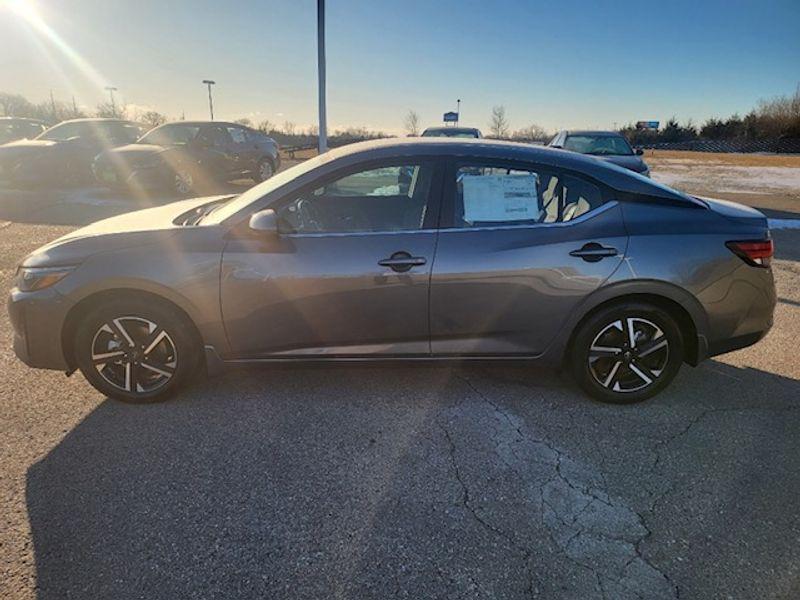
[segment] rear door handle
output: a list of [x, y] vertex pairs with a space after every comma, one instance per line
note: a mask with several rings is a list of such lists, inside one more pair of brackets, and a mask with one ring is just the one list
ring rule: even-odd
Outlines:
[[427, 260], [423, 257], [415, 257], [406, 252], [395, 252], [388, 258], [377, 261], [380, 266], [388, 267], [397, 272], [408, 272], [412, 267], [425, 265]]
[[595, 242], [589, 242], [579, 249], [570, 252], [570, 256], [578, 257], [588, 262], [597, 262], [607, 257], [612, 257], [618, 255], [618, 249], [611, 247], [607, 247]]

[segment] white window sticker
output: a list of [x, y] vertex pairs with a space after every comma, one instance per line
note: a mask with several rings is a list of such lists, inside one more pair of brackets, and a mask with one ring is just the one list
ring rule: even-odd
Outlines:
[[525, 175], [466, 175], [462, 177], [464, 218], [468, 223], [483, 222], [501, 222], [538, 220], [541, 213], [537, 192], [538, 186], [538, 175], [533, 173]]

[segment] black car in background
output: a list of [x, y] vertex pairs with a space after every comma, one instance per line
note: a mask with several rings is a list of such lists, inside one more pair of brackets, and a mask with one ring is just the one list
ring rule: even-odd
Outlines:
[[170, 190], [180, 195], [187, 195], [210, 188], [217, 183], [245, 178], [260, 182], [270, 178], [279, 168], [280, 162], [278, 145], [274, 140], [261, 132], [239, 124], [222, 122], [182, 121], [165, 124], [153, 129], [136, 142], [99, 154], [92, 167], [98, 181], [111, 187], [128, 187], [135, 191]]
[[47, 125], [42, 121], [34, 119], [18, 117], [0, 117], [0, 144], [3, 144], [20, 139], [31, 139], [36, 137], [42, 133], [47, 129]]
[[571, 151], [594, 156], [648, 177], [651, 175], [648, 165], [639, 157], [644, 153], [641, 149], [634, 150], [623, 136], [617, 132], [607, 131], [560, 131], [549, 143], [549, 147], [560, 148]]
[[95, 156], [102, 151], [135, 141], [146, 129], [143, 125], [126, 120], [90, 118], [65, 121], [43, 132], [34, 139], [14, 141], [0, 146], [0, 182], [16, 186], [79, 184], [92, 180], [91, 166]]

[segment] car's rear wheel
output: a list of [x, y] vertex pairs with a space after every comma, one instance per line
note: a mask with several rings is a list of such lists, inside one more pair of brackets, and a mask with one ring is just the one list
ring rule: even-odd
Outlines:
[[269, 159], [264, 159], [260, 161], [252, 177], [255, 182], [258, 183], [265, 181], [273, 176], [274, 172], [274, 167]]
[[178, 389], [198, 367], [200, 353], [193, 326], [180, 312], [166, 305], [135, 299], [126, 300], [116, 299], [106, 305], [102, 305], [86, 315], [78, 327], [74, 345], [74, 354], [78, 367], [89, 382], [99, 391], [109, 397], [128, 402], [154, 402], [166, 399]]
[[584, 390], [599, 401], [622, 404], [639, 402], [654, 396], [666, 387], [676, 375], [683, 361], [683, 342], [680, 329], [674, 318], [666, 311], [656, 306], [638, 303], [618, 304], [601, 309], [584, 322], [576, 333], [571, 348], [571, 366], [574, 377]]

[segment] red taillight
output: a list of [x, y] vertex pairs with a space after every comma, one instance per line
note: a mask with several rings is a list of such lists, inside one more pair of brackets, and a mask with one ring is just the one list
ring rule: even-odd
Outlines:
[[752, 266], [769, 267], [771, 258], [774, 253], [774, 242], [770, 239], [766, 240], [730, 241], [726, 243], [727, 247], [746, 262]]

